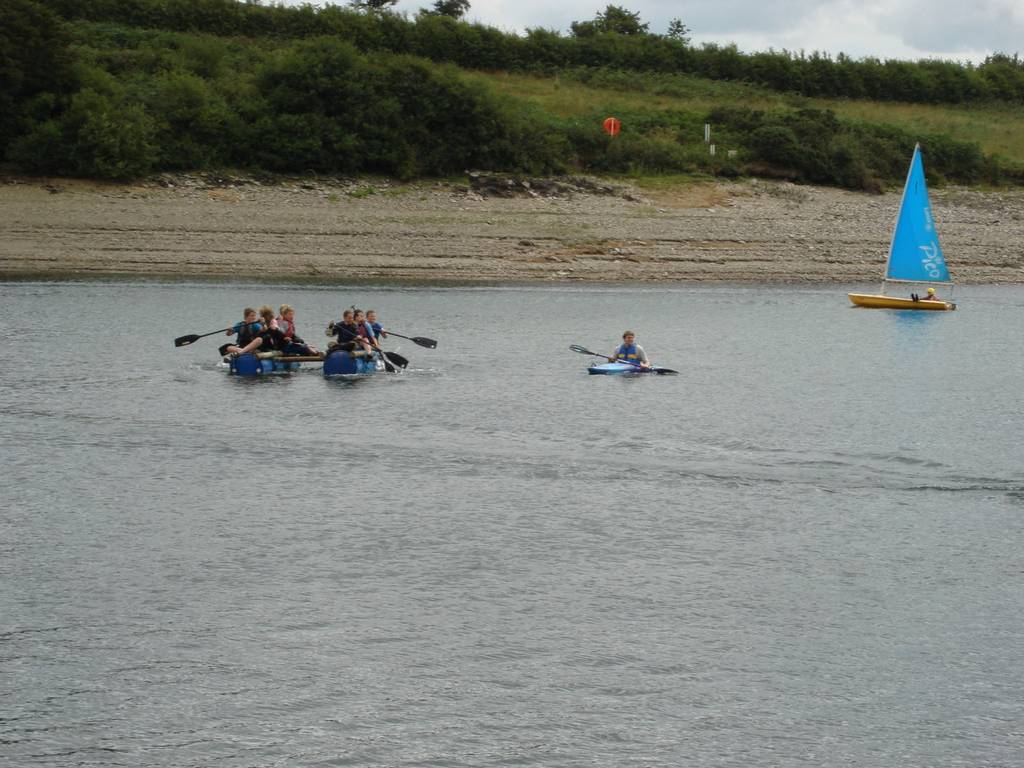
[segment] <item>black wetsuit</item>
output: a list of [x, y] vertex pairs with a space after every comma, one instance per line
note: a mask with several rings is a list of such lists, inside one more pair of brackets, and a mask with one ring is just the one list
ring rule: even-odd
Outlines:
[[[242, 349], [247, 345], [258, 335], [262, 332], [263, 327], [260, 322], [247, 323], [243, 321], [235, 325], [232, 329], [237, 335], [234, 345]], [[231, 344], [222, 344], [219, 350], [221, 355], [227, 355], [227, 348]]]
[[243, 322], [236, 325], [234, 329], [237, 334], [235, 345], [239, 347], [244, 347], [252, 341], [256, 336], [261, 334], [263, 328], [262, 324], [258, 322], [248, 323]]
[[271, 328], [267, 327], [258, 334], [263, 339], [262, 343], [258, 349], [259, 352], [282, 351], [287, 347], [287, 340], [282, 331], [276, 328]]
[[333, 334], [338, 338], [337, 349], [348, 351], [352, 351], [360, 346], [359, 337], [360, 336], [358, 327], [354, 322], [350, 323], [338, 322], [334, 323]]

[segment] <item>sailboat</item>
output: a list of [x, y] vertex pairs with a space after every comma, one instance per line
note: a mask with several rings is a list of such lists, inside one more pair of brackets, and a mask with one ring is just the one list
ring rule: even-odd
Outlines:
[[[849, 298], [854, 305], [862, 307], [913, 310], [955, 310], [957, 304], [932, 298], [918, 298], [915, 293], [906, 298], [885, 295], [887, 283], [945, 284], [952, 285], [935, 227], [925, 179], [919, 144], [916, 144], [904, 188], [898, 216], [892, 237], [880, 295], [849, 293]], [[929, 295], [935, 292], [929, 287]]]

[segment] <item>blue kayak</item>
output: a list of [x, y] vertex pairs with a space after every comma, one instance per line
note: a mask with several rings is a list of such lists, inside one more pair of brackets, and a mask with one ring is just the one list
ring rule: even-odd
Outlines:
[[673, 370], [656, 366], [645, 368], [625, 363], [609, 362], [608, 363], [591, 365], [588, 369], [588, 373], [594, 375], [637, 375], [654, 373], [655, 374], [673, 374], [678, 372]]

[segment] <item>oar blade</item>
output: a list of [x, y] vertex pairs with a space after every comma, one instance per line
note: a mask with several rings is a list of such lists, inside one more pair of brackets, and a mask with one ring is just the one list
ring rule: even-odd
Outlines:
[[385, 351], [384, 354], [387, 360], [389, 360], [394, 365], [404, 369], [408, 366], [409, 360], [403, 356], [395, 352]]
[[193, 343], [199, 339], [220, 333], [223, 333], [236, 330], [233, 327], [202, 334], [190, 334], [185, 336], [179, 337], [174, 341], [175, 347], [185, 346]]
[[672, 369], [657, 367], [653, 368], [653, 372], [660, 375], [678, 375], [678, 371]]

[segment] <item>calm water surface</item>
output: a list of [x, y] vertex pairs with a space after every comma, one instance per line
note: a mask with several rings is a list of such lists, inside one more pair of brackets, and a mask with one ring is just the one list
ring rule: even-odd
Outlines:
[[[383, 288], [96, 283], [0, 283], [7, 323], [0, 391], [3, 467], [0, 489], [0, 765], [33, 766], [1015, 766], [1024, 754], [1024, 405], [1024, 287], [959, 288], [956, 313], [904, 313], [849, 309], [844, 288], [673, 287]], [[217, 335], [176, 350], [172, 338], [230, 325], [245, 305], [296, 305], [299, 331], [317, 343], [324, 323], [352, 303], [374, 307], [394, 331], [439, 339], [436, 351], [390, 340], [413, 363], [403, 375], [328, 382], [315, 370], [259, 382], [231, 379], [216, 364]], [[628, 326], [657, 362], [681, 371], [677, 377], [589, 377], [571, 342], [608, 352]]]

